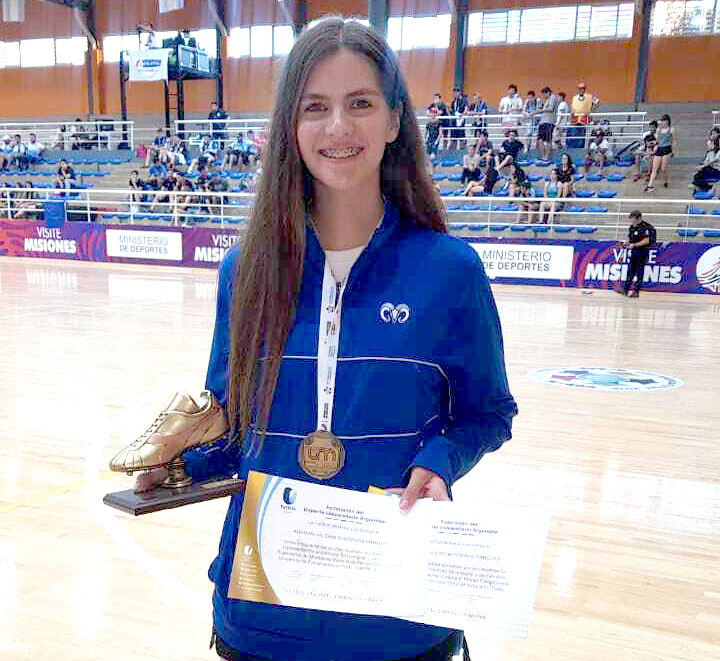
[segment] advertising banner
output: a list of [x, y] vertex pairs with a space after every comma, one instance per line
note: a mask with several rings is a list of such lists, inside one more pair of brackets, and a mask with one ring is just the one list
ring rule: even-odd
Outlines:
[[[75, 222], [67, 223], [61, 228], [48, 228], [42, 221], [26, 220], [0, 221], [0, 256], [44, 257], [87, 261], [132, 263], [215, 268], [227, 252], [241, 238], [236, 228], [115, 226]], [[626, 278], [630, 253], [620, 242], [597, 241], [473, 238], [468, 241], [479, 254], [491, 281], [502, 284], [522, 284], [593, 289], [619, 289]], [[671, 243], [658, 244], [651, 249], [643, 274], [644, 290], [662, 292], [720, 294], [720, 245], [700, 243]]]
[[129, 79], [131, 82], [138, 81], [164, 81], [168, 79], [168, 60], [171, 49], [148, 49], [141, 51], [132, 51], [128, 53], [129, 63]]

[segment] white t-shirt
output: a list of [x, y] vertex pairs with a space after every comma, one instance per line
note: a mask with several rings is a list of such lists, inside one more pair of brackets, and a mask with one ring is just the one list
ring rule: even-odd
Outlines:
[[513, 96], [515, 97], [505, 96], [500, 100], [499, 109], [499, 113], [503, 115], [519, 115], [522, 113], [523, 105], [523, 99], [518, 95]]
[[566, 101], [562, 101], [557, 105], [556, 125], [566, 125], [568, 124], [570, 109], [569, 105]]
[[337, 282], [344, 282], [347, 278], [355, 262], [366, 246], [361, 246], [344, 250], [325, 250], [326, 259]]
[[27, 153], [33, 156], [37, 156], [44, 148], [42, 144], [36, 141], [37, 142], [30, 142], [26, 144]]

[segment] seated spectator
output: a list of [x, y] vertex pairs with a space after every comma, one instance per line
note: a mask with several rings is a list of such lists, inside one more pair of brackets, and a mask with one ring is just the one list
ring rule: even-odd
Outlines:
[[494, 160], [494, 151], [492, 142], [488, 138], [488, 133], [486, 129], [480, 129], [478, 133], [475, 145], [476, 149], [476, 152], [480, 158], [481, 164], [487, 166], [489, 162]]
[[226, 193], [229, 189], [228, 183], [220, 177], [219, 173], [215, 172], [211, 177], [206, 186], [205, 190], [210, 193], [217, 193], [214, 195], [208, 195], [204, 201], [204, 205], [210, 215], [217, 216], [222, 216], [223, 206], [228, 204], [228, 197], [222, 193]]
[[462, 183], [464, 185], [470, 181], [476, 181], [480, 179], [482, 175], [480, 168], [480, 156], [476, 154], [476, 149], [474, 145], [470, 145], [467, 150], [467, 152], [463, 157], [463, 164]]
[[71, 138], [71, 150], [78, 150], [84, 147], [87, 141], [87, 135], [85, 127], [82, 122], [81, 118], [76, 118], [75, 122], [71, 124], [69, 131]]
[[715, 183], [720, 181], [720, 128], [712, 128], [707, 144], [708, 148], [703, 162], [693, 177], [693, 182], [690, 186], [700, 191], [710, 191]]
[[436, 158], [440, 139], [440, 121], [438, 115], [438, 109], [433, 105], [428, 108], [429, 120], [425, 127], [426, 135], [425, 134], [426, 150], [428, 156], [432, 159]]
[[18, 167], [18, 169], [23, 170], [27, 169], [27, 153], [25, 144], [22, 141], [21, 134], [16, 134], [11, 144], [12, 146], [9, 155], [9, 164]]
[[161, 152], [165, 147], [167, 140], [165, 132], [162, 128], [158, 128], [154, 139], [152, 145], [147, 148], [144, 167], [148, 168], [151, 162], [152, 162], [157, 158], [164, 162], [166, 161], [160, 158], [161, 156]]
[[171, 205], [170, 207], [171, 197], [170, 192], [175, 189], [175, 183], [174, 178], [167, 177], [161, 181], [156, 179], [157, 190], [149, 209], [150, 213], [155, 213], [159, 207], [161, 212], [167, 212], [171, 211]]
[[493, 189], [499, 179], [499, 175], [494, 166], [494, 161], [490, 159], [487, 163], [486, 169], [482, 177], [477, 182], [473, 181], [469, 182], [464, 192], [464, 196], [492, 195]]
[[64, 158], [59, 161], [58, 167], [56, 172], [58, 176], [64, 180], [66, 178], [73, 180], [75, 179], [75, 172], [71, 165], [70, 166]]
[[536, 196], [535, 191], [528, 179], [526, 178], [519, 187], [519, 193], [517, 197], [526, 198], [519, 203], [516, 219], [516, 223], [524, 222], [531, 223], [536, 222], [535, 215], [537, 212], [539, 218], [540, 203], [534, 199]]
[[166, 144], [165, 152], [168, 165], [186, 165], [187, 161], [186, 156], [186, 148], [184, 142], [177, 134], [171, 136]]
[[574, 187], [576, 171], [569, 153], [564, 153], [561, 157], [560, 165], [557, 169], [557, 176], [559, 185], [558, 192], [558, 197], [571, 197], [574, 193]]
[[128, 183], [128, 187], [131, 192], [128, 196], [128, 200], [130, 204], [130, 209], [131, 213], [139, 213], [141, 205], [145, 200], [146, 196], [138, 191], [145, 191], [145, 183], [139, 176], [139, 172], [136, 170], [132, 170]]
[[254, 169], [259, 161], [261, 160], [262, 142], [258, 137], [257, 139], [253, 130], [248, 130], [246, 142], [247, 146], [247, 165]]
[[37, 139], [36, 134], [32, 133], [30, 137], [29, 141], [26, 145], [26, 156], [28, 164], [35, 164], [45, 162], [42, 156], [45, 149], [44, 145], [38, 142]]
[[609, 143], [603, 131], [598, 131], [590, 145], [584, 164], [585, 168], [587, 174], [594, 163], [599, 168], [599, 172], [602, 176], [606, 162], [613, 160], [613, 153]]
[[17, 186], [25, 190], [16, 194], [13, 204], [14, 211], [12, 215], [14, 218], [29, 217], [40, 214], [40, 207], [36, 199], [36, 194], [33, 189], [33, 184], [30, 180], [26, 182], [19, 182]]
[[1, 142], [0, 140], [0, 170], [7, 171], [9, 167], [10, 161], [10, 155], [12, 152], [12, 147], [13, 147], [10, 136], [6, 134], [3, 137]]
[[517, 130], [513, 129], [506, 132], [506, 139], [502, 144], [500, 151], [496, 159], [496, 169], [500, 172], [507, 166], [515, 162], [519, 153], [523, 148], [523, 143], [518, 140], [518, 134]]
[[63, 124], [59, 124], [52, 146], [53, 149], [63, 150], [66, 149], [67, 127]]
[[221, 168], [224, 171], [231, 171], [234, 165], [239, 167], [242, 164], [247, 164], [247, 146], [244, 140], [244, 136], [242, 132], [239, 132], [234, 140], [228, 144]]
[[638, 181], [642, 176], [642, 167], [643, 163], [650, 164], [653, 156], [657, 148], [656, 134], [658, 126], [658, 122], [654, 120], [649, 123], [649, 130], [642, 135], [641, 144], [634, 152], [634, 168], [635, 172], [634, 181]]
[[149, 174], [150, 178], [163, 180], [167, 177], [168, 169], [166, 165], [160, 162], [159, 158], [156, 156], [153, 160], [151, 165], [149, 169]]
[[216, 141], [211, 140], [210, 135], [203, 135], [202, 141], [199, 147], [199, 155], [191, 161], [188, 171], [189, 174], [196, 168], [201, 168], [213, 163], [217, 157], [219, 150], [219, 146]]
[[72, 189], [77, 186], [76, 182], [74, 178], [74, 174], [70, 171], [58, 171], [54, 183], [54, 188], [59, 189]]
[[189, 218], [195, 202], [193, 192], [192, 184], [184, 179], [179, 189], [180, 193], [174, 197], [172, 216], [172, 225], [186, 227], [190, 225]]
[[550, 175], [550, 180], [545, 182], [543, 195], [543, 199], [540, 204], [539, 211], [539, 220], [544, 223], [549, 223], [551, 226], [554, 222], [554, 216], [556, 209], [556, 198], [558, 198], [560, 193], [560, 184], [558, 178], [558, 172], [556, 168], [553, 168]]
[[520, 167], [512, 163], [510, 166], [510, 182], [508, 186], [508, 197], [517, 197], [522, 195], [527, 182], [527, 177], [525, 171]]

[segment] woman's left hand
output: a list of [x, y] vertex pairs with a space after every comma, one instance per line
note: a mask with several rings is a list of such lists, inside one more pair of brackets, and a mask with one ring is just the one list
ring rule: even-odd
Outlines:
[[418, 498], [431, 498], [435, 501], [450, 501], [446, 485], [443, 479], [434, 473], [421, 467], [414, 467], [411, 472], [408, 484], [404, 489], [394, 488], [388, 489], [389, 492], [400, 495], [400, 509], [402, 513], [408, 513], [410, 510]]

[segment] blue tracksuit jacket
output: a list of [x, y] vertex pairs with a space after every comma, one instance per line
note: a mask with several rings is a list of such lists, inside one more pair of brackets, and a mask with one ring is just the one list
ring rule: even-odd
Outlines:
[[[484, 453], [496, 450], [511, 437], [511, 420], [518, 411], [507, 384], [500, 325], [494, 301], [479, 256], [466, 242], [440, 233], [416, 228], [387, 203], [384, 219], [350, 272], [343, 300], [332, 429], [346, 448], [345, 466], [327, 485], [366, 491], [369, 485], [382, 487], [405, 486], [410, 468], [420, 465], [442, 477], [450, 488], [454, 481], [469, 471]], [[450, 630], [394, 619], [279, 607], [226, 598], [243, 497], [233, 496], [230, 503], [217, 556], [208, 572], [215, 586], [213, 600], [215, 629], [227, 644], [255, 656], [281, 661], [375, 661], [416, 656], [449, 636]], [[288, 338], [262, 452], [248, 456], [234, 443], [219, 443], [184, 453], [188, 472], [195, 480], [237, 474], [244, 479], [250, 469], [300, 480], [312, 480], [298, 467], [297, 445], [317, 424], [316, 361], [324, 254], [312, 229], [308, 228], [304, 272], [295, 321]], [[239, 252], [234, 248], [220, 266], [216, 323], [206, 385], [224, 405], [225, 398], [232, 265]], [[409, 306], [409, 315], [392, 315], [385, 304]]]

